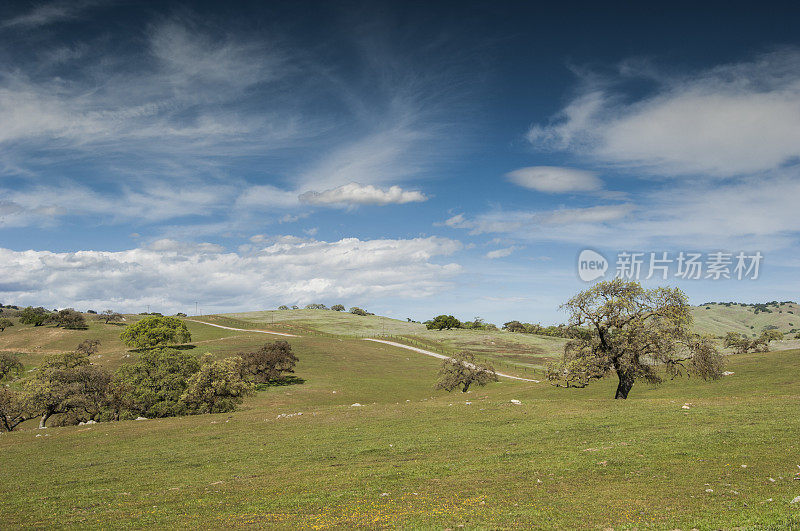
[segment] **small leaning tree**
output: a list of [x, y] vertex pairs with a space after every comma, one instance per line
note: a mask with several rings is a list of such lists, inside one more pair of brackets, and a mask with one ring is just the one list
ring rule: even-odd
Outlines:
[[704, 379], [720, 378], [723, 367], [723, 359], [709, 337], [701, 337], [691, 332], [692, 319], [686, 295], [679, 288], [665, 288], [645, 289], [637, 282], [618, 279], [598, 283], [575, 296], [561, 307], [570, 313], [570, 326], [586, 326], [591, 332], [567, 343], [561, 362], [548, 368], [548, 378], [558, 386], [571, 387], [584, 387], [590, 382], [615, 372], [619, 381], [614, 398], [626, 399], [635, 381], [641, 379], [653, 384], [661, 383], [663, 374], [671, 378], [687, 373], [697, 375]]
[[449, 392], [460, 388], [462, 392], [466, 393], [472, 383], [483, 386], [490, 382], [497, 381], [498, 377], [492, 367], [477, 362], [473, 354], [468, 352], [461, 352], [453, 357], [445, 359], [439, 373], [439, 379], [436, 385], [436, 389], [443, 389]]

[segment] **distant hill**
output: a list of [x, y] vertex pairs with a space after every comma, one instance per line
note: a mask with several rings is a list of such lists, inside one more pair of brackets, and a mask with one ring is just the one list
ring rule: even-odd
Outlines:
[[720, 336], [732, 331], [742, 333], [750, 336], [760, 334], [763, 330], [772, 328], [784, 333], [793, 335], [800, 331], [800, 306], [797, 302], [787, 301], [783, 302], [774, 301], [764, 304], [750, 304], [730, 302], [710, 302], [692, 308], [696, 331]]

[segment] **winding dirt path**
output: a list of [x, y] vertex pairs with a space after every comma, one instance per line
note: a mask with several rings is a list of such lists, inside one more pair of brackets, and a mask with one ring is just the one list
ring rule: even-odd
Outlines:
[[221, 325], [205, 322], [197, 320], [187, 319], [183, 320], [188, 321], [207, 325], [219, 328], [236, 331], [250, 332], [270, 334], [289, 337], [301, 337], [294, 334], [277, 332], [273, 331], [250, 329], [244, 329], [229, 327]]
[[[441, 359], [449, 359], [450, 357], [445, 355], [419, 348], [406, 345], [401, 343], [385, 340], [370, 338], [364, 338], [365, 341], [370, 341], [389, 345], [402, 348], [433, 357]], [[185, 319], [187, 321], [203, 324], [219, 328], [236, 331], [262, 333], [290, 337], [302, 337], [294, 334], [271, 331], [264, 330], [246, 329], [237, 328], [220, 325], [197, 320]], [[506, 374], [500, 372], [496, 372], [497, 376], [515, 380], [536, 383], [540, 383], [540, 380], [530, 379], [520, 377]]]
[[[381, 343], [406, 349], [437, 358], [442, 359], [450, 359], [450, 357], [445, 355], [422, 349], [391, 341], [371, 338], [364, 338], [365, 341], [369, 341]], [[498, 372], [496, 372], [497, 376], [516, 380], [536, 383], [540, 383], [539, 380], [523, 378]]]

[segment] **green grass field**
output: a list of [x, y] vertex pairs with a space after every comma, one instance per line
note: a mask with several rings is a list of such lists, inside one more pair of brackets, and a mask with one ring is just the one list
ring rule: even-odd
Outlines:
[[[505, 380], [464, 394], [433, 391], [439, 361], [404, 349], [347, 338], [313, 335], [288, 339], [300, 359], [295, 372], [305, 383], [271, 388], [252, 397], [236, 413], [19, 431], [0, 435], [0, 522], [3, 528], [57, 527], [78, 528], [198, 528], [275, 527], [279, 528], [398, 527], [406, 528], [779, 529], [800, 527], [800, 505], [788, 503], [800, 493], [800, 482], [793, 479], [800, 470], [800, 350], [729, 356], [731, 376], [709, 383], [695, 379], [670, 381], [656, 388], [637, 382], [628, 401], [613, 401], [614, 380], [601, 381], [585, 389], [560, 389], [547, 385]], [[129, 354], [116, 338], [119, 326], [95, 324], [86, 332], [16, 326], [0, 334], [0, 349], [26, 351], [26, 364], [34, 366], [44, 353], [74, 346], [82, 339], [99, 336], [105, 345], [94, 362], [114, 368]], [[273, 337], [189, 323], [196, 351], [222, 356], [259, 345]], [[266, 321], [251, 320], [260, 328], [269, 328]]]

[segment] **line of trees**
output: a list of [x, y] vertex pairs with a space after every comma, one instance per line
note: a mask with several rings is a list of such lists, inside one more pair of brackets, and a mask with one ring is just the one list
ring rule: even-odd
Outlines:
[[287, 341], [277, 341], [252, 352], [244, 352], [219, 360], [207, 355], [200, 359], [187, 351], [169, 347], [177, 343], [190, 341], [191, 337], [184, 323], [177, 318], [149, 316], [126, 328], [120, 335], [125, 343], [140, 350], [138, 361], [124, 364], [113, 374], [91, 362], [91, 356], [97, 353], [100, 344], [99, 340], [85, 340], [71, 352], [47, 356], [41, 365], [26, 377], [19, 356], [0, 352], [0, 429], [10, 432], [24, 421], [38, 418], [41, 429], [55, 416], [59, 425], [73, 425], [82, 422], [91, 422], [233, 411], [254, 390], [256, 385], [274, 382], [293, 372], [297, 359]]
[[[328, 308], [325, 304], [317, 303], [313, 303], [305, 305], [305, 309], [324, 310], [330, 310], [339, 312], [341, 311], [345, 311], [345, 306], [341, 304], [335, 304]], [[358, 307], [351, 307], [349, 312], [355, 315], [366, 316], [375, 315], [375, 314]], [[291, 306], [286, 305], [281, 305], [276, 309], [280, 310], [301, 309], [296, 305]]]
[[[466, 321], [462, 322], [453, 316], [444, 314], [437, 316], [430, 320], [424, 322], [427, 329], [432, 330], [470, 329], [477, 330], [497, 330], [497, 326], [491, 323], [486, 323], [481, 317], [475, 317], [473, 321]], [[408, 322], [412, 322], [410, 318]]]
[[515, 320], [503, 324], [503, 329], [513, 332], [541, 335], [571, 339], [581, 337], [586, 337], [590, 333], [586, 328], [577, 326], [572, 326], [564, 324], [545, 326], [538, 324], [525, 323]]
[[50, 324], [68, 329], [84, 329], [88, 328], [84, 315], [70, 308], [57, 311], [50, 311], [41, 307], [31, 307], [29, 306], [21, 310], [19, 315], [20, 323], [32, 325], [36, 327]]

